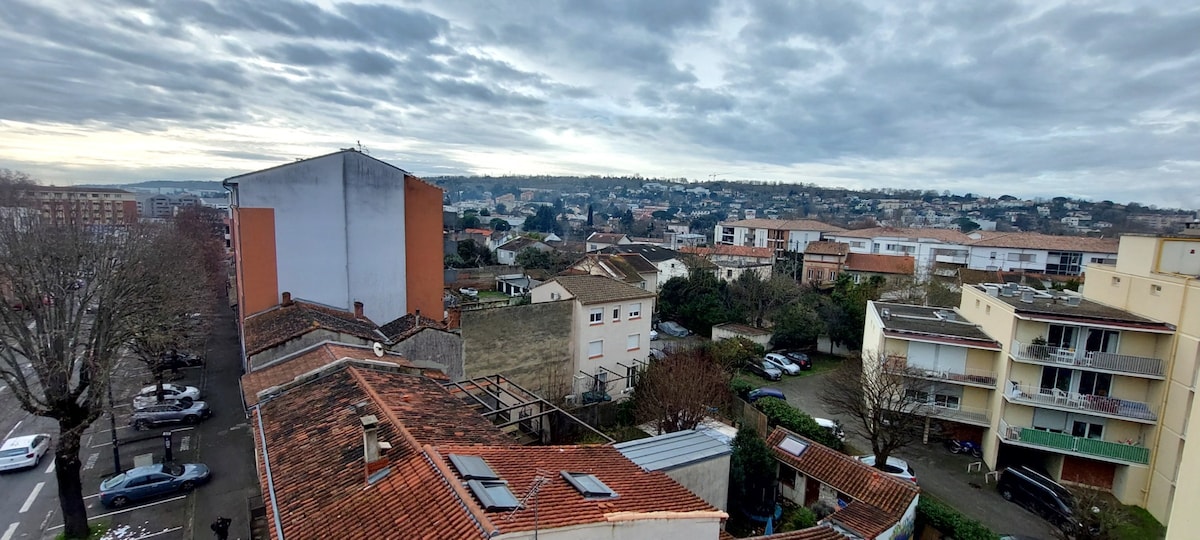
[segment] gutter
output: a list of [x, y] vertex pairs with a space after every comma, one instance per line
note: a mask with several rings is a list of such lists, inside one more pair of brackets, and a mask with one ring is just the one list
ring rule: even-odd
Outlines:
[[264, 467], [266, 474], [268, 486], [268, 493], [271, 503], [273, 518], [275, 526], [278, 536], [278, 540], [284, 540], [284, 535], [279, 513], [267, 449], [263, 424], [261, 417], [261, 410], [256, 405], [255, 410], [260, 436], [261, 446], [263, 457]]

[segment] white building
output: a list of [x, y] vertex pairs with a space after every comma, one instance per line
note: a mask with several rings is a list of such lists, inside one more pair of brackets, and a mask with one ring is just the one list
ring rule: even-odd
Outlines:
[[875, 228], [830, 233], [825, 235], [826, 239], [849, 244], [851, 253], [889, 255], [914, 257], [916, 266], [916, 276], [925, 277], [936, 262], [966, 266], [969, 256], [967, 244], [972, 238], [958, 231], [947, 229], [924, 229], [879, 227]]
[[715, 228], [714, 243], [722, 244], [771, 248], [777, 252], [789, 251], [802, 253], [809, 242], [821, 240], [823, 234], [844, 231], [842, 228], [817, 221], [804, 219], [800, 220], [749, 219], [737, 221], [718, 223]]
[[968, 268], [977, 270], [996, 271], [1017, 271], [1042, 274], [1076, 276], [1081, 275], [1089, 264], [1115, 264], [1119, 241], [1115, 238], [1104, 238], [1046, 235], [1032, 232], [990, 233], [972, 233], [973, 240], [967, 243], [970, 253]]
[[601, 250], [602, 253], [619, 253], [638, 254], [656, 266], [658, 271], [656, 291], [667, 281], [675, 277], [688, 277], [689, 268], [683, 261], [679, 252], [651, 244], [629, 244], [625, 245], [615, 245]]

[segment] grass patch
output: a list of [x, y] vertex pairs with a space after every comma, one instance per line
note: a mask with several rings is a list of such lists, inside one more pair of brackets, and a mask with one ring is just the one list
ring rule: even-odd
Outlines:
[[732, 378], [732, 381], [742, 381], [747, 384], [752, 388], [755, 389], [763, 387], [777, 381], [769, 381], [761, 377], [751, 373], [744, 372], [739, 370]]
[[1114, 529], [1114, 537], [1126, 540], [1161, 540], [1165, 535], [1165, 528], [1144, 508], [1133, 506], [1124, 506], [1123, 511], [1124, 515], [1121, 524]]
[[843, 359], [837, 356], [820, 353], [812, 353], [808, 355], [812, 361], [813, 366], [811, 370], [801, 371], [799, 376], [811, 376], [820, 374], [835, 370], [843, 365]]
[[[109, 522], [102, 522], [98, 523], [90, 524], [90, 534], [85, 538], [88, 540], [102, 540], [105, 534], [109, 531], [110, 527]], [[55, 536], [55, 540], [68, 540], [64, 533], [60, 533]]]

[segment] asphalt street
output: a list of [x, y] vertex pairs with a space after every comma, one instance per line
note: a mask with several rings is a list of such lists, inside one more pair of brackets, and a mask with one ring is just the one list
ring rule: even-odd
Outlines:
[[[105, 414], [84, 433], [81, 455], [83, 487], [90, 520], [109, 522], [112, 538], [174, 540], [214, 537], [207, 525], [220, 516], [231, 518], [230, 539], [249, 539], [249, 505], [258, 495], [252, 438], [239, 395], [240, 360], [232, 312], [225, 307], [216, 317], [206, 347], [206, 365], [180, 370], [180, 379], [170, 382], [198, 387], [215, 415], [194, 426], [176, 425], [136, 432], [129, 424], [131, 397], [144, 385], [152, 384], [145, 365], [133, 359], [123, 359], [118, 365], [114, 385], [116, 434], [122, 470], [144, 463], [161, 463], [165, 456], [164, 433], [170, 432], [174, 462], [204, 462], [212, 469], [212, 480], [189, 494], [166, 496], [117, 509], [104, 508], [98, 501], [99, 483], [115, 472], [110, 418]], [[36, 468], [0, 475], [0, 540], [53, 538], [63, 530], [51, 452]], [[58, 439], [56, 422], [26, 414], [7, 387], [0, 391], [0, 433], [12, 435], [47, 433]]]

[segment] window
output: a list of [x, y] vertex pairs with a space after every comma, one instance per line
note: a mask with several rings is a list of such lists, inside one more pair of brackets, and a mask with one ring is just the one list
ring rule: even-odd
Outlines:
[[925, 391], [909, 389], [905, 389], [905, 397], [908, 401], [916, 403], [929, 403], [929, 394]]
[[589, 324], [602, 324], [603, 310], [599, 308], [590, 310], [589, 315]]
[[980, 303], [981, 303], [979, 299], [976, 299], [975, 302], [975, 307], [978, 309], [980, 307]]
[[588, 354], [589, 358], [597, 358], [603, 356], [603, 340], [598, 340], [589, 342], [588, 349]]
[[836, 271], [832, 269], [828, 271], [828, 279], [831, 281], [835, 280], [836, 276]]
[[1114, 286], [1119, 286], [1121, 282], [1121, 278], [1119, 277], [1115, 277], [1115, 276], [1111, 278], [1111, 285]]
[[997, 252], [993, 251], [991, 252], [990, 253], [990, 259], [996, 259], [997, 257]]
[[640, 318], [641, 303], [635, 303], [627, 305], [627, 319], [636, 319]]
[[1156, 284], [1152, 284], [1150, 287], [1150, 294], [1153, 295], [1157, 296], [1161, 294], [1162, 290], [1161, 286]]
[[797, 475], [796, 470], [782, 464], [779, 468], [779, 472], [778, 479], [783, 485], [794, 488], [796, 483]]
[[1081, 421], [1073, 421], [1072, 431], [1072, 435], [1076, 437], [1083, 437], [1091, 439], [1102, 439], [1103, 425], [1099, 424]]
[[987, 305], [989, 306], [985, 306], [985, 314], [990, 315], [991, 307], [991, 305]]
[[627, 350], [636, 350], [640, 348], [640, 334], [630, 334], [627, 339]]
[[620, 307], [618, 306], [613, 308], [612, 315], [612, 320], [615, 322], [620, 320]]
[[960, 405], [960, 397], [951, 395], [935, 394], [935, 405], [939, 407], [955, 410], [958, 410]]
[[1018, 262], [1035, 262], [1035, 254], [1015, 253], [1007, 253], [1007, 261]]

